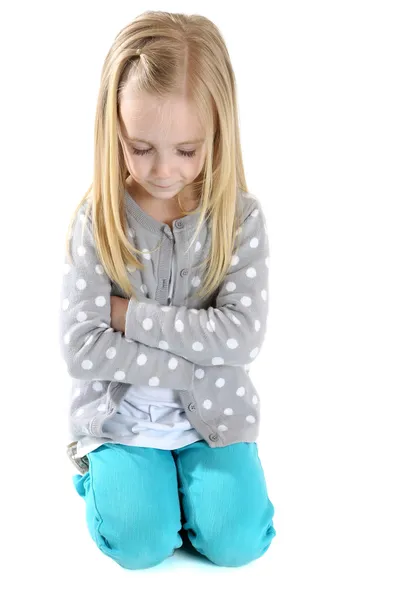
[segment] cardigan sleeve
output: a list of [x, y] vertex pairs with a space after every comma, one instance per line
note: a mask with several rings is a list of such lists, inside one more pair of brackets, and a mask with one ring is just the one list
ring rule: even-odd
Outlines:
[[111, 326], [111, 282], [100, 263], [93, 239], [91, 215], [84, 226], [85, 210], [81, 209], [73, 224], [70, 245], [72, 265], [66, 254], [61, 289], [59, 320], [59, 341], [62, 357], [66, 364], [68, 372], [74, 379], [97, 379], [122, 382], [139, 385], [151, 385], [183, 390], [191, 389], [194, 375], [194, 364], [163, 349], [150, 347], [140, 342], [127, 339], [122, 332], [114, 330]]
[[125, 328], [126, 337], [157, 347], [160, 343], [172, 353], [191, 361], [199, 365], [244, 365], [252, 362], [257, 356], [265, 338], [268, 309], [268, 272], [269, 248], [266, 221], [261, 204], [253, 195], [251, 207], [238, 230], [239, 242], [233, 255], [230, 267], [215, 298], [215, 307], [195, 309], [182, 306], [163, 306], [153, 300], [143, 297], [136, 299], [130, 298], [126, 315]]

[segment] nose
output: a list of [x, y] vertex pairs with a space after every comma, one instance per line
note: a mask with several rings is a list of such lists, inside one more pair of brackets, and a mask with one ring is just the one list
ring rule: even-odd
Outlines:
[[154, 171], [154, 179], [159, 182], [159, 185], [164, 185], [160, 182], [165, 181], [169, 181], [170, 179], [171, 170], [168, 164], [167, 160], [158, 159], [160, 160], [155, 164]]

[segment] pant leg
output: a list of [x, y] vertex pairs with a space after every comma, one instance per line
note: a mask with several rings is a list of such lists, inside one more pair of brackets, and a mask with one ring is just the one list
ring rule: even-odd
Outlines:
[[121, 566], [128, 569], [142, 569], [154, 566], [173, 554], [175, 549], [181, 547], [182, 540], [179, 534], [181, 527], [181, 517], [176, 467], [170, 450], [157, 449], [108, 443], [97, 448], [88, 454], [89, 470], [83, 475], [73, 475], [73, 482], [78, 493], [86, 501], [86, 521], [91, 537], [102, 552], [113, 559]]
[[183, 529], [187, 531], [189, 540], [195, 549], [217, 565], [224, 566], [242, 566], [260, 557], [267, 551], [276, 532], [273, 523], [274, 507], [269, 498], [263, 470], [258, 454], [257, 442], [249, 443], [245, 442], [233, 444], [222, 448], [212, 448], [202, 440], [173, 451], [174, 459], [177, 465], [179, 486], [183, 511]]

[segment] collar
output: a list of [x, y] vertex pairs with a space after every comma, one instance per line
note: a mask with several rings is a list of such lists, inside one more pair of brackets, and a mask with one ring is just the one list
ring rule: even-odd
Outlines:
[[[126, 189], [124, 189], [125, 204], [127, 213], [129, 214], [144, 227], [150, 231], [157, 234], [170, 228], [169, 225], [159, 221], [144, 211]], [[172, 227], [173, 231], [190, 230], [194, 229], [197, 226], [199, 217], [199, 207], [196, 212], [176, 219], [172, 223]]]

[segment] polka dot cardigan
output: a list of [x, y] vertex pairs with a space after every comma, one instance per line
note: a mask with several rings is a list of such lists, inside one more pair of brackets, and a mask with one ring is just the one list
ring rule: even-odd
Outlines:
[[[238, 240], [226, 277], [211, 299], [199, 299], [194, 292], [201, 285], [205, 267], [203, 263], [210, 249], [211, 233], [208, 225], [204, 222], [195, 242], [191, 243], [199, 217], [197, 212], [172, 221], [172, 227], [153, 218], [125, 191], [124, 197], [127, 221], [127, 236], [134, 246], [142, 251], [143, 270], [126, 268], [138, 298], [129, 298], [124, 334], [111, 328], [111, 294], [125, 297], [122, 290], [106, 275], [95, 248], [90, 212], [85, 224], [86, 202], [75, 219], [70, 240], [72, 265], [66, 257], [62, 282], [59, 332], [61, 353], [72, 381], [69, 421], [72, 445], [86, 435], [104, 438], [103, 425], [115, 412], [129, 385], [161, 386], [178, 390], [181, 401], [190, 422], [211, 447], [222, 447], [236, 442], [257, 440], [259, 428], [259, 396], [249, 375], [249, 365], [258, 355], [267, 332], [269, 248], [266, 221], [260, 201], [253, 195], [239, 191], [237, 200], [240, 205], [241, 222], [236, 234]], [[175, 262], [172, 303], [168, 305], [168, 292], [174, 252]]]

